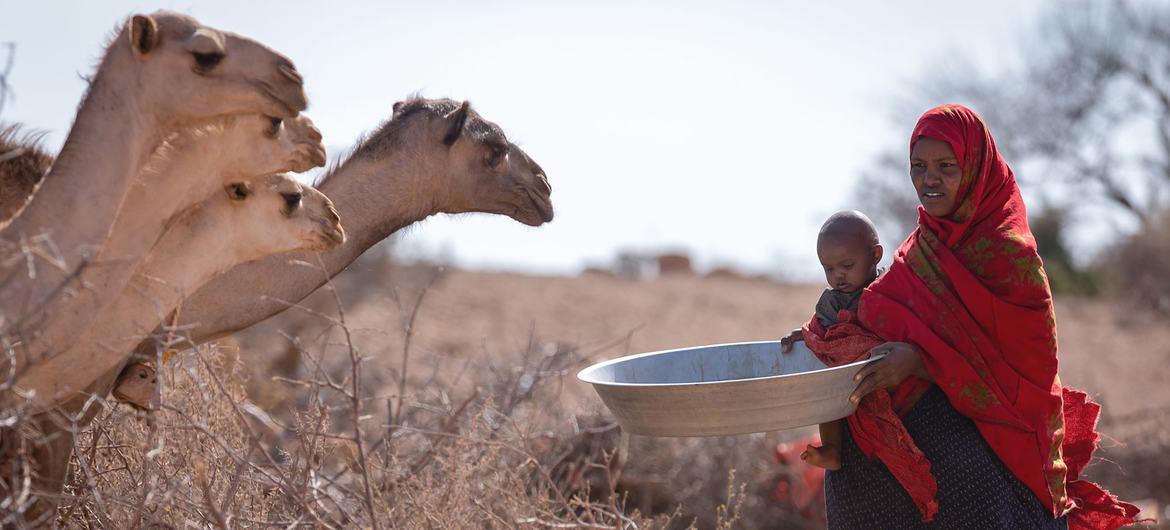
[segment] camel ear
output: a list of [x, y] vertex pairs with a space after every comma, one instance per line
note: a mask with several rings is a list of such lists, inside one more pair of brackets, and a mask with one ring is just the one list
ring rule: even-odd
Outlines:
[[152, 17], [143, 15], [134, 15], [129, 23], [129, 35], [131, 47], [137, 57], [145, 55], [151, 51], [158, 45], [159, 35], [157, 23]]
[[398, 113], [398, 112], [404, 103], [403, 101], [398, 101], [393, 104], [392, 109], [392, 113], [394, 114]]
[[247, 199], [252, 192], [251, 185], [246, 182], [236, 182], [227, 184], [224, 188], [230, 200], [235, 201], [241, 201]]
[[468, 101], [464, 101], [461, 106], [444, 117], [449, 124], [449, 129], [442, 142], [449, 147], [455, 143], [461, 135], [470, 109], [470, 105]]

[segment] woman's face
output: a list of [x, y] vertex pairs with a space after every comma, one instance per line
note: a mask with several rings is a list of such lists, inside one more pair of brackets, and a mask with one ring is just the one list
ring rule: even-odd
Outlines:
[[962, 172], [957, 159], [949, 144], [943, 141], [928, 137], [921, 137], [913, 146], [910, 159], [910, 175], [919, 199], [927, 214], [941, 218], [950, 215], [956, 208], [958, 197], [958, 191], [962, 177]]

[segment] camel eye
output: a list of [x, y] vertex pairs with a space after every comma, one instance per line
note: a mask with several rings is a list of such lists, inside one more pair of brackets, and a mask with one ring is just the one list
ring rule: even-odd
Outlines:
[[505, 158], [508, 152], [507, 146], [499, 145], [489, 145], [489, 155], [488, 164], [494, 167], [499, 165]]
[[246, 183], [233, 183], [227, 185], [225, 188], [231, 200], [240, 201], [245, 200], [250, 194], [250, 189]]
[[206, 53], [194, 52], [193, 54], [198, 68], [205, 71], [213, 68], [219, 64], [224, 57], [224, 54], [216, 52]]
[[279, 132], [281, 128], [282, 122], [282, 118], [272, 117], [268, 117], [269, 121], [269, 127], [266, 133], [271, 137], [275, 137]]
[[299, 192], [293, 192], [291, 193], [281, 193], [286, 205], [288, 210], [293, 210], [300, 206], [303, 196], [303, 194]]

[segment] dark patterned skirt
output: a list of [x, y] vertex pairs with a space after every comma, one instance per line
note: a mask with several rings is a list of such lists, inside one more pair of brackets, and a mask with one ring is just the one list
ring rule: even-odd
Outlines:
[[826, 473], [825, 487], [828, 524], [829, 529], [912, 529], [916, 528], [961, 529], [1067, 529], [1067, 518], [1054, 519], [1032, 492], [1007, 469], [986, 443], [971, 420], [953, 408], [943, 391], [936, 386], [925, 393], [903, 420], [910, 435], [929, 460], [938, 485], [937, 501], [940, 506], [932, 524], [922, 524], [920, 513], [906, 492], [880, 461], [870, 460], [859, 450], [846, 428], [842, 446], [842, 468]]

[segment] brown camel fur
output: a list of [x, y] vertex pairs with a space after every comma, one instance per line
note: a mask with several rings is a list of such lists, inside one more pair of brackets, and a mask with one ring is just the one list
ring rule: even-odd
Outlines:
[[[543, 169], [506, 137], [497, 125], [482, 118], [467, 104], [445, 99], [431, 100], [418, 98], [395, 104], [392, 118], [356, 146], [349, 158], [327, 174], [318, 187], [332, 198], [345, 221], [350, 239], [339, 248], [320, 254], [327, 270], [323, 272], [289, 264], [294, 259], [316, 264], [316, 257], [302, 252], [273, 256], [237, 267], [206, 284], [183, 304], [179, 322], [190, 343], [203, 343], [255, 324], [297, 303], [345, 268], [365, 250], [401, 228], [438, 213], [483, 212], [506, 215], [524, 224], [538, 226], [552, 219], [551, 190]], [[170, 349], [176, 345], [144, 341], [136, 351], [146, 358], [155, 359], [156, 348]]]
[[47, 318], [55, 314], [56, 304], [83, 288], [74, 281], [104, 241], [127, 192], [147, 160], [169, 133], [199, 121], [234, 114], [262, 114], [289, 119], [307, 106], [302, 80], [289, 59], [250, 39], [204, 26], [190, 17], [168, 12], [133, 16], [108, 47], [59, 156], [25, 210], [0, 232], [0, 345], [11, 354], [0, 361], [4, 374], [18, 372], [32, 359], [39, 359], [52, 347], [59, 348], [68, 343], [37, 334]]
[[[304, 115], [284, 121], [260, 115], [237, 115], [218, 119], [207, 125], [184, 129], [172, 135], [147, 163], [137, 184], [129, 191], [110, 232], [92, 264], [80, 273], [79, 280], [87, 288], [76, 291], [75, 295], [54, 305], [55, 310], [39, 330], [45, 341], [54, 340], [49, 352], [64, 352], [85, 330], [87, 325], [109, 305], [126, 284], [143, 256], [157, 240], [173, 215], [204, 199], [228, 182], [245, 180], [290, 170], [301, 171], [324, 164], [325, 156], [320, 133]], [[49, 353], [38, 362], [44, 362], [52, 357]], [[117, 317], [101, 315], [107, 322]]]
[[334, 206], [325, 195], [311, 187], [299, 184], [292, 176], [281, 174], [230, 184], [226, 188], [175, 219], [138, 267], [131, 281], [74, 346], [65, 352], [31, 366], [17, 377], [15, 392], [30, 401], [36, 413], [69, 399], [106, 372], [120, 365], [134, 345], [156, 328], [185, 295], [194, 292], [210, 278], [237, 265], [265, 256], [296, 250], [312, 252], [330, 250], [346, 239]]
[[[33, 366], [16, 383], [17, 393], [27, 399], [21, 403], [5, 403], [5, 407], [35, 413], [26, 426], [36, 432], [18, 436], [11, 430], [3, 433], [7, 439], [20, 438], [20, 450], [33, 456], [31, 496], [24, 495], [17, 476], [5, 474], [9, 498], [28, 498], [41, 503], [41, 510], [56, 504], [53, 496], [61, 491], [74, 436], [94, 415], [89, 398], [93, 392], [80, 392], [107, 384], [126, 362], [126, 352], [157, 325], [182, 298], [217, 273], [245, 261], [266, 255], [297, 249], [316, 251], [334, 248], [346, 239], [333, 204], [318, 190], [298, 183], [288, 175], [276, 175], [233, 184], [177, 218], [142, 262], [131, 283], [74, 347], [50, 360]], [[7, 467], [17, 460], [10, 451], [1, 462]], [[100, 390], [101, 395], [109, 391], [108, 385]]]

